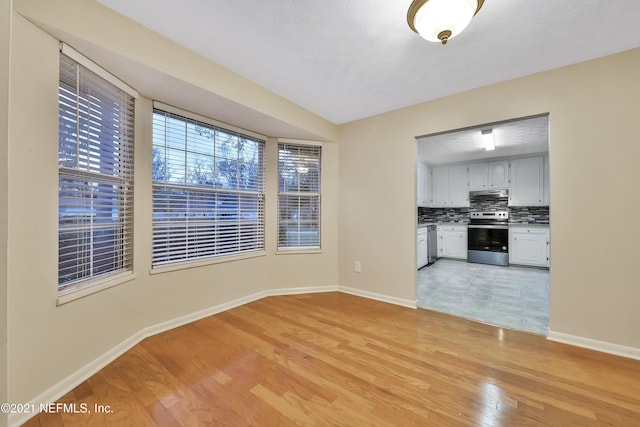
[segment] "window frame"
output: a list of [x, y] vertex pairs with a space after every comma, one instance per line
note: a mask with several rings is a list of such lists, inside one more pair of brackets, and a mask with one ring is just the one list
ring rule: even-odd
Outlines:
[[[277, 146], [277, 180], [277, 215], [276, 254], [307, 253], [320, 253], [322, 249], [322, 176], [323, 142], [296, 139], [279, 138]], [[298, 198], [298, 207], [300, 207], [300, 201], [304, 199], [309, 200], [314, 199], [317, 218], [313, 221], [307, 220], [307, 224], [317, 224], [317, 244], [306, 245], [302, 244], [296, 245], [282, 245], [282, 234], [283, 217], [282, 206], [283, 199], [294, 199]], [[282, 185], [282, 172], [281, 168], [284, 160], [281, 156], [282, 150], [286, 147], [304, 151], [308, 160], [312, 160], [311, 164], [302, 167], [308, 169], [306, 173], [313, 172], [317, 179], [310, 185], [318, 191], [307, 191], [301, 190], [297, 191], [283, 190]], [[293, 156], [293, 160], [289, 157], [288, 161], [296, 163], [301, 160]], [[303, 220], [299, 219], [297, 223], [299, 234]], [[317, 161], [317, 167], [313, 168], [313, 159]], [[291, 220], [287, 220], [291, 225], [297, 222]], [[313, 151], [318, 151], [315, 159]], [[298, 244], [302, 238], [298, 234]], [[308, 205], [312, 206], [314, 202], [310, 201]]]
[[[159, 224], [154, 213], [152, 220], [151, 263], [150, 274], [153, 274], [219, 263], [262, 256], [266, 255], [266, 222], [265, 218], [266, 182], [266, 154], [267, 150], [266, 137], [262, 135], [226, 124], [207, 117], [156, 101], [154, 101], [152, 115], [154, 124], [156, 119], [156, 112], [160, 112], [185, 121], [185, 126], [189, 123], [204, 126], [215, 132], [221, 132], [251, 141], [259, 142], [258, 162], [259, 174], [256, 191], [222, 188], [212, 183], [196, 185], [185, 183], [167, 183], [167, 178], [163, 177], [163, 182], [156, 181], [152, 175], [152, 211], [156, 212], [157, 207], [156, 190], [160, 188], [168, 189], [172, 188], [200, 194], [238, 194], [238, 203], [242, 204], [242, 197], [256, 197], [258, 208], [254, 223], [256, 231], [253, 242], [259, 242], [259, 246], [245, 250], [232, 250], [222, 253], [185, 257], [178, 259], [158, 260], [156, 239], [161, 240], [156, 234]], [[215, 136], [211, 153], [198, 152], [215, 160]], [[152, 150], [161, 147], [155, 142], [153, 134], [157, 131], [152, 129]], [[186, 138], [183, 153], [186, 157], [190, 152], [187, 147], [188, 141]], [[235, 223], [241, 232], [242, 219], [238, 218]], [[238, 206], [235, 211], [237, 217], [243, 211]], [[188, 172], [188, 160], [184, 172], [185, 178]], [[220, 244], [212, 240], [213, 244], [216, 248]], [[216, 217], [220, 213], [214, 212], [211, 217]], [[241, 244], [243, 238], [239, 237], [236, 240]], [[166, 151], [167, 140], [165, 136], [164, 146]], [[166, 169], [167, 157], [163, 164]], [[250, 220], [245, 222], [250, 225]]]
[[[133, 231], [135, 102], [138, 92], [66, 44], [60, 43], [58, 106], [58, 265], [57, 305], [62, 304], [134, 279]], [[89, 241], [80, 246], [80, 235], [88, 236]], [[100, 233], [107, 233], [111, 238], [100, 237]], [[82, 262], [88, 260], [88, 268]], [[102, 261], [102, 268], [97, 266]]]

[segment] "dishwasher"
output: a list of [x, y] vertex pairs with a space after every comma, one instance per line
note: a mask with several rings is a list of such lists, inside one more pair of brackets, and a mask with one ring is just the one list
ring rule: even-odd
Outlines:
[[428, 225], [427, 228], [428, 255], [428, 264], [431, 264], [435, 262], [437, 257], [437, 229], [436, 225]]

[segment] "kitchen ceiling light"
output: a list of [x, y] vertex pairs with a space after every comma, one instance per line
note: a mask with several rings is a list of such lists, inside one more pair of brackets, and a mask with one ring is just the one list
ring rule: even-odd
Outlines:
[[464, 30], [483, 5], [484, 0], [413, 0], [408, 11], [407, 18], [410, 28], [428, 41], [439, 42], [446, 44], [448, 40], [455, 37]]
[[488, 129], [490, 130], [482, 130], [481, 133], [483, 141], [486, 151], [491, 151], [495, 149], [495, 141], [492, 129]]

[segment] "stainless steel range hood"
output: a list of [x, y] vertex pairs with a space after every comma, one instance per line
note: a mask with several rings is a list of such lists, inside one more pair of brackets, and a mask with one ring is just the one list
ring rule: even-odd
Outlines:
[[488, 197], [503, 198], [507, 198], [508, 196], [508, 189], [498, 189], [494, 190], [488, 190], [470, 191], [469, 193], [469, 197]]

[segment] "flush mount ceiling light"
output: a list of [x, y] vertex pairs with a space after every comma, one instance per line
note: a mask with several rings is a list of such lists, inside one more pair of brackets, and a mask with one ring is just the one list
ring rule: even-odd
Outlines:
[[483, 141], [485, 148], [486, 151], [491, 151], [495, 149], [495, 141], [492, 129], [487, 129], [489, 130], [482, 130], [481, 133]]
[[427, 40], [434, 42], [440, 42], [445, 45], [448, 40], [454, 38], [464, 30], [483, 5], [484, 0], [413, 0], [409, 8], [407, 16], [408, 23], [411, 29]]

